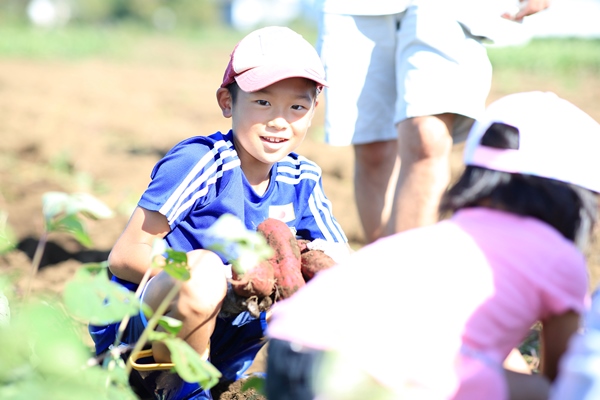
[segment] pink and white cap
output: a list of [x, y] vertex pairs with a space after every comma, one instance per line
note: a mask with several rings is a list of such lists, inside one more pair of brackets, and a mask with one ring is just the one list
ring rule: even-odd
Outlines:
[[286, 27], [272, 26], [255, 30], [242, 39], [236, 46], [231, 54], [230, 61], [225, 72], [221, 87], [225, 87], [236, 81], [242, 90], [248, 92], [257, 91], [284, 79], [296, 77], [306, 78], [315, 81], [319, 87], [327, 86], [324, 69], [320, 59], [314, 47], [299, 34]]
[[[499, 171], [532, 175], [556, 180], [581, 186], [600, 194], [600, 157], [597, 153], [600, 149], [600, 124], [576, 106], [553, 93], [540, 91], [519, 93], [508, 95], [494, 102], [487, 107], [481, 118], [477, 119], [471, 129], [465, 145], [464, 160], [466, 165], [477, 166]], [[485, 132], [494, 123], [503, 123], [519, 129], [519, 149], [500, 149], [483, 146], [480, 141]]]

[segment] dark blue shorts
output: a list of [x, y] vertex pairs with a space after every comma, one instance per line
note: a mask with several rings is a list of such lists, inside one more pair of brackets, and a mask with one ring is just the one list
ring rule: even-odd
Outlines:
[[[237, 316], [224, 318], [218, 316], [215, 329], [211, 337], [209, 361], [222, 373], [222, 381], [234, 381], [242, 377], [253, 362], [256, 355], [266, 342], [265, 332], [267, 325], [265, 312], [261, 313], [259, 318], [252, 317], [248, 312], [243, 312]], [[96, 354], [99, 355], [105, 352], [113, 345], [116, 338], [119, 323], [103, 326], [89, 325], [89, 332], [95, 344]], [[140, 313], [130, 319], [120, 343], [134, 345], [147, 325], [146, 317]], [[171, 400], [187, 398], [191, 397], [173, 397]], [[192, 397], [195, 398], [211, 398], [209, 397]], [[136, 290], [132, 286], [129, 290]]]

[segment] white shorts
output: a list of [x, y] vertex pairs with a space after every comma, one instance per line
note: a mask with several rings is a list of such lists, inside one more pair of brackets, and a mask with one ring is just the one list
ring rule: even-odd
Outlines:
[[421, 6], [417, 0], [404, 12], [392, 15], [372, 16], [358, 16], [323, 13], [317, 47], [324, 63], [329, 86], [325, 91], [325, 139], [328, 144], [339, 146], [393, 140], [398, 136], [394, 124], [412, 117], [450, 113], [458, 114], [453, 131], [455, 141], [464, 140], [474, 118], [483, 110], [491, 86], [492, 68], [481, 38], [472, 36], [462, 25], [441, 10], [427, 5], [435, 2], [425, 2]]

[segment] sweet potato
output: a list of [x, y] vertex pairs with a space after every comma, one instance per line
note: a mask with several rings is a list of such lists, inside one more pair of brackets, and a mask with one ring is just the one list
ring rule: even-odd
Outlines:
[[306, 282], [313, 278], [319, 271], [329, 268], [335, 264], [335, 261], [329, 256], [320, 250], [307, 250], [301, 253], [301, 272]]
[[297, 241], [299, 248], [301, 254], [309, 250], [308, 245], [311, 241], [307, 239], [305, 239], [299, 238], [301, 239], [297, 239]]
[[275, 280], [273, 267], [267, 260], [261, 262], [256, 266], [248, 271], [243, 275], [238, 275], [234, 270], [232, 273], [232, 278], [231, 283], [234, 291], [238, 296], [247, 297], [256, 296], [260, 298], [270, 296], [274, 289]]
[[301, 287], [306, 285], [301, 273], [300, 266], [301, 261], [299, 245], [294, 235], [288, 226], [283, 222], [272, 218], [268, 218], [257, 226], [257, 231], [264, 235], [268, 244], [273, 248], [274, 254], [269, 260], [273, 268], [275, 280], [275, 300], [284, 299], [289, 297]]

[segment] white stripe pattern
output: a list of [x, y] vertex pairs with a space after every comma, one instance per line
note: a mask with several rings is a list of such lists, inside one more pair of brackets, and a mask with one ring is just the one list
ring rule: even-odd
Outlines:
[[[177, 188], [160, 209], [159, 212], [166, 216], [170, 224], [174, 221], [200, 197], [206, 194], [210, 185], [215, 183], [217, 179], [223, 175], [222, 171], [230, 169], [240, 165], [240, 161], [236, 158], [223, 164], [223, 160], [232, 157], [236, 155], [235, 151], [231, 150], [232, 142], [222, 140], [215, 142], [213, 149], [200, 159], [196, 165], [189, 172]], [[206, 186], [201, 190], [196, 192], [190, 200], [189, 196], [193, 193], [203, 184]], [[214, 173], [220, 165], [224, 165], [220, 172]], [[227, 147], [226, 151], [218, 152], [221, 147]], [[197, 176], [199, 172], [206, 168], [206, 170], [199, 176]]]
[[[315, 222], [325, 237], [326, 240], [330, 241], [345, 242], [346, 240], [340, 225], [333, 219], [330, 211], [332, 207], [331, 203], [324, 194], [319, 184], [316, 184], [309, 200], [309, 208], [314, 217]], [[294, 175], [290, 177], [277, 174], [276, 181], [294, 185], [298, 184], [302, 179], [309, 179], [318, 183], [321, 176], [321, 168], [301, 155], [297, 160], [288, 156], [283, 161], [300, 167], [296, 168], [283, 165], [278, 167], [277, 172]], [[322, 219], [324, 215], [326, 220]]]

